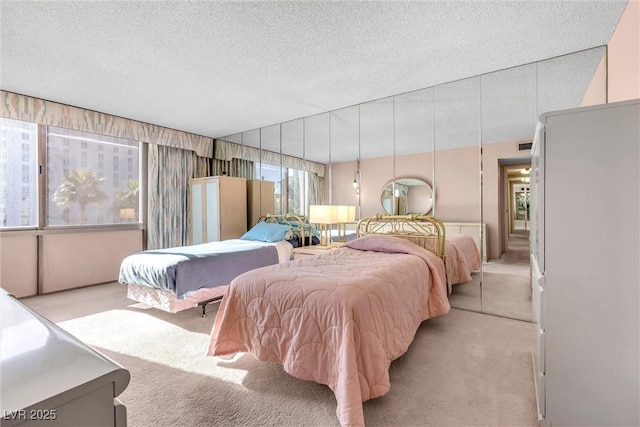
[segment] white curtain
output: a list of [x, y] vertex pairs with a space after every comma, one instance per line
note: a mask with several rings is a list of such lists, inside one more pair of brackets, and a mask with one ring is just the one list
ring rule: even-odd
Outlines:
[[161, 145], [149, 144], [148, 157], [147, 222], [147, 249], [155, 249], [188, 245], [191, 213], [189, 183], [190, 178], [204, 177], [209, 175], [209, 159], [198, 156], [195, 152]]

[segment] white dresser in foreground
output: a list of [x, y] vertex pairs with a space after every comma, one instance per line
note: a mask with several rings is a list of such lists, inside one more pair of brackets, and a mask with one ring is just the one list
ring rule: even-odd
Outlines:
[[635, 100], [541, 114], [532, 149], [531, 198], [531, 239], [532, 303], [534, 327], [533, 357], [539, 421], [543, 426], [640, 426], [640, 271], [638, 267], [640, 255], [640, 174], [638, 167], [640, 152], [640, 100]]
[[5, 291], [0, 288], [1, 320], [0, 366], [2, 426], [84, 426], [126, 426], [126, 408], [116, 399], [128, 386], [131, 376], [126, 369], [80, 341], [51, 322], [29, 309]]

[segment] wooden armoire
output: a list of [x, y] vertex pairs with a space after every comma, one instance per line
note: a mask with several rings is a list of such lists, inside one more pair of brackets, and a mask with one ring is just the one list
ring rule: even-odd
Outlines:
[[224, 176], [215, 176], [211, 177], [190, 179], [191, 211], [191, 221], [190, 240], [191, 244], [197, 244], [215, 241], [240, 238], [247, 230], [247, 184], [244, 178]]
[[269, 214], [274, 214], [274, 182], [269, 181], [251, 180], [247, 180], [247, 227], [249, 229], [255, 225], [261, 216]]

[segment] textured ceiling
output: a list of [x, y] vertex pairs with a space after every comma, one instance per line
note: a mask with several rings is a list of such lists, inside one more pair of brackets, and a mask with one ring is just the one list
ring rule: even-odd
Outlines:
[[[2, 89], [208, 136], [220, 137], [461, 79], [607, 44], [627, 1], [414, 1], [344, 2], [324, 1], [265, 2], [103, 1], [1, 1], [1, 46], [0, 85]], [[512, 73], [508, 87], [495, 80], [496, 94], [510, 97], [509, 86], [520, 90], [519, 81], [529, 81], [531, 69]], [[448, 90], [434, 96], [452, 97], [470, 103], [477, 102], [464, 86], [478, 82], [454, 83]], [[370, 105], [370, 116], [361, 108], [362, 125], [368, 118], [379, 124], [375, 111], [387, 118], [389, 102], [382, 100]], [[474, 116], [455, 118], [456, 104], [441, 110], [435, 120], [474, 120]], [[354, 112], [347, 109], [332, 116], [332, 124], [338, 127], [352, 120]], [[305, 121], [305, 127], [325, 129], [323, 116]], [[372, 152], [389, 149], [370, 137]], [[500, 115], [513, 110], [504, 104], [488, 114]], [[284, 141], [290, 153], [301, 150], [292, 139]], [[300, 134], [295, 121], [283, 133]], [[269, 141], [269, 127], [261, 133], [266, 144], [280, 145]], [[583, 58], [590, 73], [595, 69], [592, 58]], [[426, 99], [434, 93], [406, 95]], [[312, 148], [306, 156], [322, 158], [324, 153], [314, 154]], [[402, 99], [397, 99], [396, 112], [402, 111]], [[578, 86], [592, 75], [575, 79]], [[423, 113], [430, 113], [424, 102]]]

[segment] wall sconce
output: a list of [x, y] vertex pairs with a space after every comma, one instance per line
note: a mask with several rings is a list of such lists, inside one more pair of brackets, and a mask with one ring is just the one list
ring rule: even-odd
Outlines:
[[359, 177], [360, 171], [360, 162], [359, 157], [356, 161], [356, 170], [354, 173], [354, 179], [352, 183], [352, 185], [356, 192], [356, 195], [359, 199], [360, 195], [360, 181]]

